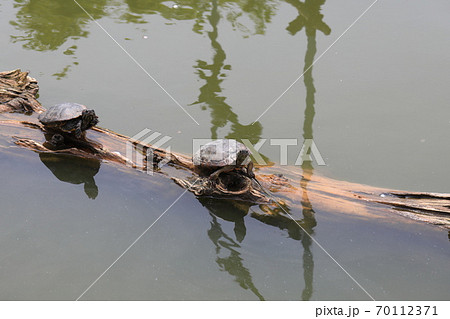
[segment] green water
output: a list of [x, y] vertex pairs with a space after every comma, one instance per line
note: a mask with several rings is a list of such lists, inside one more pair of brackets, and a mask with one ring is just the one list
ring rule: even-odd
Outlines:
[[[447, 95], [450, 41], [449, 3], [442, 1], [378, 1], [350, 29], [346, 29], [371, 5], [372, 1], [176, 1], [77, 1], [95, 20], [98, 25], [72, 0], [0, 1], [0, 70], [23, 68], [39, 80], [41, 103], [45, 106], [64, 101], [80, 102], [97, 110], [102, 126], [130, 136], [146, 128], [173, 137], [170, 143], [172, 150], [191, 154], [193, 138], [247, 138], [253, 143], [267, 139], [260, 151], [269, 160], [280, 163], [280, 148], [269, 141], [275, 138], [298, 139], [297, 146], [289, 146], [288, 163], [294, 165], [304, 139], [313, 139], [326, 164], [291, 168], [300, 171], [306, 168], [332, 178], [396, 189], [448, 192], [450, 147], [446, 141], [450, 127], [450, 112]], [[65, 158], [54, 160], [24, 151], [21, 159], [0, 153], [0, 204], [0, 299], [77, 299], [124, 251], [149, 226], [184, 192], [159, 174], [150, 177], [142, 173], [120, 171], [106, 163], [80, 162]], [[198, 200], [187, 192], [81, 299], [96, 299], [305, 300], [366, 300], [370, 297], [304, 233], [292, 225], [272, 225], [259, 221], [257, 205], [240, 211], [223, 201]], [[354, 219], [332, 211], [319, 211], [313, 207], [291, 213], [304, 222], [309, 233], [376, 299], [449, 299], [449, 254], [447, 232], [427, 224], [406, 222], [397, 216], [391, 222]], [[281, 95], [295, 80], [299, 79], [285, 94]]]

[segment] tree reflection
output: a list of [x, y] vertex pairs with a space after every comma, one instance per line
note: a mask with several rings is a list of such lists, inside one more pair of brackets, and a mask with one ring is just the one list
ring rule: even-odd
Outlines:
[[144, 15], [150, 15], [157, 14], [168, 20], [192, 20], [196, 19], [198, 12], [202, 12], [202, 7], [203, 1], [177, 1], [178, 7], [173, 8], [174, 1], [160, 0], [124, 0], [128, 7], [128, 11], [120, 16], [120, 18], [130, 23], [148, 23]]
[[197, 100], [191, 105], [200, 104], [204, 110], [209, 109], [211, 116], [211, 138], [214, 139], [218, 138], [217, 128], [225, 127], [229, 121], [231, 124], [231, 131], [225, 138], [238, 139], [248, 138], [253, 144], [258, 141], [262, 132], [262, 125], [258, 122], [253, 125], [243, 125], [239, 123], [238, 115], [232, 111], [232, 107], [226, 103], [226, 97], [219, 95], [222, 91], [221, 85], [228, 71], [231, 70], [231, 65], [225, 64], [226, 54], [219, 42], [217, 41], [218, 35], [218, 26], [220, 19], [219, 9], [217, 0], [213, 0], [212, 3], [211, 13], [208, 19], [213, 30], [207, 33], [214, 51], [212, 62], [208, 63], [202, 60], [198, 60], [196, 66], [198, 77], [206, 82], [200, 89], [200, 93]]
[[[325, 0], [306, 0], [304, 3], [297, 0], [284, 0], [288, 3], [294, 6], [298, 11], [298, 17], [289, 23], [287, 29], [290, 34], [294, 35], [304, 27], [307, 38], [307, 47], [303, 71], [304, 73], [304, 82], [306, 89], [306, 105], [304, 114], [303, 133], [303, 139], [313, 139], [313, 124], [315, 113], [315, 95], [316, 91], [314, 84], [312, 73], [312, 66], [316, 52], [316, 31], [320, 30], [326, 35], [330, 34], [331, 28], [322, 21], [323, 15], [320, 13], [321, 7], [325, 2]], [[310, 161], [303, 161], [302, 166], [303, 173], [300, 183], [302, 191], [302, 199], [301, 199], [303, 219], [303, 228], [310, 236], [306, 235], [302, 236], [301, 242], [303, 247], [303, 274], [305, 285], [302, 294], [302, 300], [310, 300], [313, 290], [314, 259], [311, 249], [312, 241], [311, 237], [317, 224], [315, 218], [315, 212], [308, 196], [308, 183], [311, 179], [314, 172], [314, 168]]]
[[[16, 16], [16, 20], [9, 23], [26, 35], [12, 35], [11, 39], [13, 43], [22, 43], [23, 48], [42, 52], [45, 51], [54, 51], [58, 49], [69, 40], [76, 40], [83, 37], [87, 38], [90, 33], [86, 30], [90, 23], [90, 19], [78, 6], [74, 1], [36, 0], [15, 0], [14, 8], [18, 8]], [[106, 15], [105, 11], [105, 7], [108, 0], [98, 0], [94, 1], [82, 0], [78, 2], [91, 14], [94, 19], [99, 19]], [[66, 76], [72, 65], [78, 65], [77, 61], [64, 67], [62, 71], [52, 74], [60, 79]], [[64, 54], [73, 56], [77, 46], [73, 46], [68, 49], [70, 53], [66, 50]]]
[[[130, 11], [120, 16], [122, 19], [132, 23], [146, 23], [146, 19], [144, 15], [153, 14], [158, 14], [168, 20], [194, 20], [193, 31], [197, 33], [202, 33], [207, 22], [207, 14], [214, 10], [214, 7], [220, 7], [224, 12], [227, 20], [231, 23], [234, 28], [243, 32], [247, 35], [254, 34], [264, 34], [266, 28], [266, 24], [271, 22], [271, 17], [275, 14], [277, 1], [273, 0], [224, 0], [220, 1], [202, 0], [193, 1], [189, 0], [176, 0], [177, 7], [173, 7], [174, 1], [160, 0], [125, 0]], [[240, 21], [242, 17], [248, 17], [254, 23], [254, 29], [253, 33], [245, 24]]]
[[[314, 229], [317, 224], [315, 217], [315, 212], [308, 195], [308, 184], [314, 173], [314, 168], [310, 161], [304, 161], [301, 166], [303, 173], [300, 182], [302, 193], [301, 201], [302, 209], [302, 219], [294, 221], [290, 216], [291, 209], [286, 205], [281, 202], [280, 207], [275, 209], [262, 205], [261, 208], [267, 214], [251, 213], [253, 217], [265, 223], [287, 231], [290, 238], [301, 241], [303, 250], [302, 260], [303, 258], [303, 278], [305, 285], [301, 295], [302, 300], [310, 300], [313, 292], [314, 260], [311, 248]], [[302, 136], [304, 140], [309, 139], [313, 139], [313, 123], [315, 115], [315, 95], [316, 91], [314, 84], [312, 73], [312, 66], [316, 52], [316, 31], [320, 30], [326, 35], [330, 34], [331, 30], [322, 20], [323, 16], [320, 12], [322, 5], [326, 2], [323, 0], [319, 1], [309, 0], [302, 2], [295, 0], [286, 0], [286, 2], [294, 6], [298, 11], [298, 17], [291, 21], [286, 29], [293, 35], [304, 28], [307, 38], [307, 47], [305, 55], [303, 71], [306, 93], [304, 119], [302, 130]]]
[[[34, 0], [15, 0], [14, 8], [20, 8], [17, 12], [15, 21], [9, 23], [18, 29], [24, 31], [25, 36], [11, 36], [13, 42], [23, 42], [23, 48], [39, 51], [52, 51], [56, 50], [70, 38], [75, 39], [88, 36], [89, 32], [85, 30], [90, 21], [88, 16], [81, 10], [74, 1]], [[97, 20], [105, 15], [105, 7], [107, 0], [98, 0], [94, 1], [82, 0], [78, 2]]]
[[325, 35], [329, 35], [331, 31], [330, 27], [322, 21], [324, 16], [321, 13], [321, 8], [324, 4], [326, 0], [307, 0], [303, 2], [296, 0], [283, 0], [288, 3], [297, 9], [299, 15], [292, 21], [291, 21], [286, 29], [292, 35], [294, 35], [305, 27], [307, 36], [310, 34], [315, 36], [317, 30], [322, 31]]
[[[198, 76], [205, 83], [200, 87], [198, 98], [192, 105], [198, 105], [211, 113], [211, 138], [219, 138], [218, 129], [231, 125], [224, 137], [235, 139], [249, 139], [254, 145], [259, 141], [262, 133], [261, 123], [242, 125], [237, 114], [233, 110], [222, 93], [222, 83], [231, 70], [231, 65], [226, 63], [226, 53], [218, 40], [219, 26], [222, 16], [246, 36], [253, 34], [263, 34], [275, 11], [278, 1], [262, 0], [201, 0], [197, 1], [177, 0], [178, 8], [173, 7], [173, 1], [157, 0], [125, 0], [121, 3], [104, 0], [77, 0], [96, 20], [108, 15], [111, 11], [106, 10], [109, 4], [119, 5], [123, 3], [129, 8], [125, 11], [119, 10], [118, 20], [136, 24], [147, 23], [150, 15], [157, 14], [167, 20], [194, 20], [193, 32], [207, 34], [213, 52], [212, 61], [197, 60], [194, 66]], [[13, 42], [22, 43], [24, 48], [39, 51], [54, 51], [69, 41], [88, 36], [89, 17], [72, 1], [39, 0], [15, 0], [15, 7], [18, 8], [16, 21], [11, 21], [12, 25], [26, 34], [21, 36], [10, 36]], [[218, 201], [201, 200], [202, 204], [211, 212], [211, 226], [207, 233], [216, 248], [218, 267], [232, 275], [242, 288], [252, 291], [261, 300], [265, 299], [253, 283], [250, 270], [245, 267], [239, 251], [246, 234], [244, 218], [250, 208], [237, 205], [226, 209]], [[303, 251], [303, 277], [305, 284], [302, 294], [302, 300], [310, 300], [313, 292], [314, 258], [311, 250], [312, 240], [298, 226], [298, 222], [307, 233], [313, 236], [316, 223], [314, 209], [308, 195], [308, 184], [314, 173], [314, 168], [309, 161], [302, 164], [303, 175], [300, 184], [303, 191], [301, 200], [302, 208], [302, 219], [294, 222], [288, 215], [291, 208], [282, 204], [283, 209], [270, 209], [265, 215], [264, 210], [269, 208], [261, 206], [262, 213], [252, 212], [252, 216], [265, 223], [287, 231], [289, 237], [302, 243]], [[307, 46], [304, 68], [304, 82], [306, 89], [306, 103], [303, 130], [303, 139], [313, 139], [313, 124], [315, 113], [315, 90], [311, 68], [316, 52], [316, 34], [318, 30], [327, 35], [332, 31], [323, 21], [323, 16], [320, 11], [326, 0], [284, 0], [298, 11], [298, 16], [287, 25], [287, 31], [294, 36], [304, 28], [307, 38]], [[81, 180], [60, 179], [58, 170], [50, 168], [59, 179], [74, 183], [83, 182], [87, 188], [86, 194], [91, 198], [96, 198], [97, 192], [93, 177], [96, 173], [95, 169]], [[219, 217], [234, 223], [235, 239], [226, 234], [219, 221]], [[60, 72], [53, 74], [60, 78], [65, 77], [71, 66], [70, 64]], [[254, 24], [254, 32], [242, 22], [247, 16]], [[72, 46], [63, 53], [75, 57], [76, 46]]]
[[[104, 0], [78, 0], [77, 2], [96, 20], [109, 16], [120, 21], [136, 24], [145, 24], [149, 22], [149, 16], [157, 14], [169, 21], [194, 20], [193, 31], [197, 33], [202, 33], [207, 19], [207, 14], [219, 6], [226, 12], [226, 18], [234, 27], [248, 36], [252, 34], [263, 34], [267, 24], [276, 12], [275, 0], [240, 0], [218, 1], [200, 0], [196, 1], [186, 0], [178, 0], [175, 8], [174, 1], [162, 0], [126, 0], [122, 1]], [[15, 20], [9, 22], [17, 29], [22, 31], [25, 35], [11, 35], [12, 43], [22, 43], [23, 48], [42, 52], [57, 50], [69, 40], [77, 40], [81, 38], [87, 38], [89, 34], [88, 28], [91, 23], [90, 19], [86, 14], [74, 1], [62, 0], [14, 0], [14, 7], [18, 9]], [[62, 71], [52, 74], [60, 79], [66, 76], [72, 65], [77, 65], [77, 63], [71, 63], [64, 67]], [[254, 23], [254, 32], [243, 21], [248, 17]], [[123, 8], [123, 4], [127, 5], [127, 9]]]

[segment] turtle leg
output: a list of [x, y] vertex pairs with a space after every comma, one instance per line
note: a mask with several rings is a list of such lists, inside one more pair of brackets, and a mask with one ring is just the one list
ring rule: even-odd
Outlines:
[[76, 125], [76, 130], [75, 128], [74, 134], [77, 139], [80, 139], [82, 135], [81, 124], [82, 126], [82, 121], [79, 121]]
[[231, 165], [227, 166], [225, 166], [211, 174], [210, 177], [213, 180], [217, 180], [220, 174], [223, 173], [229, 172], [233, 170], [234, 170], [235, 166]]
[[255, 174], [253, 172], [253, 162], [250, 161], [246, 168], [247, 176], [252, 179], [255, 178]]

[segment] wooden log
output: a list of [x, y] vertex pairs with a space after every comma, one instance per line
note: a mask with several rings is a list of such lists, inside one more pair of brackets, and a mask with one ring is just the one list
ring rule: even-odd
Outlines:
[[[264, 189], [242, 177], [242, 184], [235, 190], [227, 189], [227, 180], [214, 184], [207, 178], [197, 176], [190, 156], [155, 148], [151, 145], [143, 145], [121, 134], [99, 127], [95, 127], [87, 132], [86, 141], [81, 143], [74, 140], [65, 149], [53, 149], [46, 143], [44, 127], [34, 117], [26, 117], [18, 112], [42, 112], [44, 109], [35, 98], [38, 89], [36, 80], [30, 78], [26, 72], [14, 71], [0, 72], [0, 113], [12, 111], [16, 113], [3, 114], [0, 120], [0, 151], [16, 154], [11, 146], [23, 147], [39, 153], [48, 153], [63, 154], [106, 161], [122, 169], [132, 169], [145, 170], [153, 163], [167, 160], [167, 165], [154, 171], [173, 180], [177, 184], [189, 190], [199, 197], [222, 197], [238, 200], [232, 204], [239, 208], [259, 205], [263, 214], [252, 211], [252, 216], [266, 223], [283, 229], [298, 230], [298, 226], [312, 228], [306, 224], [315, 222], [315, 218], [296, 220], [289, 214], [290, 210], [303, 211], [313, 215], [312, 202], [315, 209], [341, 212], [356, 218], [385, 218], [393, 213], [404, 216], [410, 219], [430, 223], [450, 230], [450, 194], [390, 190], [329, 179], [307, 171], [300, 172], [278, 166], [257, 168], [256, 176]], [[127, 150], [130, 146], [146, 160], [138, 162], [126, 157]], [[150, 148], [153, 159], [144, 158]]]
[[19, 69], [10, 71], [0, 72], [0, 113], [7, 112], [23, 112], [25, 113], [42, 112], [44, 109], [36, 98], [39, 88], [36, 79], [29, 77], [27, 72], [23, 72]]
[[[198, 196], [207, 195], [211, 197], [226, 197], [248, 202], [250, 206], [257, 203], [267, 214], [259, 216], [253, 216], [269, 224], [276, 220], [278, 226], [283, 218], [286, 224], [292, 224], [288, 209], [303, 210], [306, 202], [314, 203], [315, 208], [321, 210], [338, 211], [345, 214], [350, 214], [356, 218], [380, 218], [379, 212], [386, 211], [399, 214], [412, 219], [429, 223], [450, 229], [450, 194], [445, 194], [421, 192], [412, 192], [391, 190], [329, 179], [318, 175], [309, 176], [281, 167], [259, 167], [256, 173], [257, 178], [263, 186], [267, 193], [252, 185], [244, 191], [232, 193], [220, 192], [213, 192], [209, 194], [202, 194], [193, 186], [195, 178], [200, 185], [210, 181], [197, 176], [192, 169], [193, 165], [189, 156], [176, 153], [168, 153], [162, 149], [154, 149], [157, 157], [170, 159], [167, 167], [156, 172], [172, 179], [179, 185], [190, 190]], [[141, 170], [145, 169], [125, 157], [127, 137], [102, 128], [95, 128], [88, 133], [88, 138], [94, 142], [95, 151], [74, 147], [61, 150], [52, 150], [46, 147], [43, 129], [39, 123], [9, 119], [0, 121], [0, 128], [1, 138], [22, 147], [41, 153], [49, 153], [62, 154], [107, 161], [125, 169], [136, 169]], [[302, 186], [302, 182], [307, 177], [307, 187]], [[303, 200], [306, 192], [309, 200]]]

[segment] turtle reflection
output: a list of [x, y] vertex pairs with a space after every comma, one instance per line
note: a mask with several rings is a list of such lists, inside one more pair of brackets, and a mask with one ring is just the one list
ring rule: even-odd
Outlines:
[[208, 198], [198, 198], [201, 204], [208, 209], [210, 213], [224, 220], [232, 222], [235, 224], [234, 231], [237, 242], [241, 242], [244, 240], [246, 233], [246, 228], [244, 222], [244, 218], [248, 211], [251, 206], [247, 203], [231, 200]]
[[44, 153], [40, 153], [39, 156], [43, 164], [61, 181], [73, 184], [84, 184], [84, 191], [89, 198], [94, 199], [98, 196], [98, 188], [95, 182], [94, 176], [98, 173], [101, 164], [99, 160], [82, 158], [60, 154]]
[[[244, 266], [243, 262], [244, 260], [240, 252], [240, 244], [246, 236], [246, 229], [244, 219], [251, 205], [243, 202], [228, 200], [220, 200], [208, 198], [199, 198], [200, 203], [210, 211], [211, 220], [208, 232], [208, 236], [216, 248], [215, 252], [217, 256], [216, 261], [220, 269], [229, 273], [242, 288], [250, 290], [259, 300], [265, 300], [263, 296], [256, 287], [254, 283], [249, 269]], [[235, 223], [234, 231], [236, 240], [234, 239], [223, 230], [219, 218], [231, 222]]]

